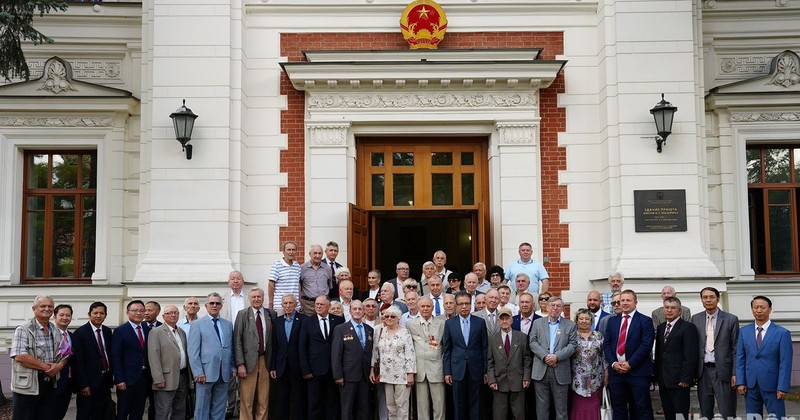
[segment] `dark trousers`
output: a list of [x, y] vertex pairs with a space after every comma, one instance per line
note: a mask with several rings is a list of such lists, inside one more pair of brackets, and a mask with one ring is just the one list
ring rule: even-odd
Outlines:
[[57, 390], [54, 398], [55, 400], [54, 419], [64, 419], [70, 404], [72, 395], [71, 390], [67, 389], [62, 390]]
[[53, 419], [55, 415], [56, 406], [54, 385], [52, 377], [45, 380], [46, 376], [40, 372], [38, 379], [39, 385], [39, 391], [38, 395], [24, 395], [13, 392], [13, 419], [18, 420], [32, 420]]
[[341, 420], [367, 420], [369, 414], [368, 403], [368, 397], [369, 383], [367, 378], [363, 378], [360, 382], [346, 382], [339, 388], [341, 405]]
[[536, 405], [536, 401], [535, 388], [532, 380], [528, 388], [524, 390], [525, 398], [525, 420], [537, 420]]
[[482, 380], [472, 380], [466, 372], [464, 378], [460, 381], [453, 381], [454, 418], [460, 420], [468, 419], [475, 420], [480, 420], [480, 387], [483, 385]]
[[138, 420], [143, 418], [145, 408], [145, 404], [151, 388], [150, 383], [150, 376], [148, 372], [143, 372], [139, 380], [134, 384], [130, 384], [126, 383], [126, 391], [117, 391], [118, 407], [117, 420]]
[[79, 389], [76, 398], [77, 413], [76, 420], [104, 420], [107, 418], [108, 406], [111, 400], [111, 393], [109, 387], [102, 388], [90, 388], [90, 397], [82, 397]]
[[493, 391], [485, 384], [480, 384], [480, 417], [483, 419], [489, 419], [493, 418], [493, 397], [494, 399]]
[[280, 419], [305, 420], [307, 416], [306, 389], [306, 384], [301, 375], [299, 370], [291, 369], [287, 368], [282, 376], [272, 380], [270, 410], [274, 407], [276, 418]]
[[[613, 420], [653, 420], [653, 413], [649, 391], [650, 383], [650, 377], [642, 377], [619, 375], [612, 375], [609, 387], [613, 411]], [[635, 409], [629, 411], [629, 405]]]
[[682, 415], [684, 420], [689, 418], [690, 398], [690, 388], [668, 388], [663, 384], [659, 384], [659, 394], [664, 411], [665, 419], [668, 420], [675, 420], [678, 414]]
[[446, 420], [455, 420], [455, 412], [453, 394], [453, 385], [446, 385], [445, 390], [445, 416]]
[[308, 404], [308, 419], [319, 420], [327, 419], [330, 420], [337, 420], [340, 413], [339, 404], [338, 386], [336, 386], [330, 373], [320, 376], [316, 376], [307, 380]]

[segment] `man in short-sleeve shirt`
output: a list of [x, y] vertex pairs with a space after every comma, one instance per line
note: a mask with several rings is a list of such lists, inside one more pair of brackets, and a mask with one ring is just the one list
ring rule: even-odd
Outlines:
[[297, 244], [290, 241], [283, 244], [283, 252], [284, 256], [276, 261], [271, 268], [268, 279], [268, 299], [266, 303], [270, 309], [277, 312], [278, 316], [283, 316], [283, 310], [281, 306], [282, 297], [288, 294], [294, 295], [299, 307], [300, 296], [299, 291], [300, 272], [301, 268], [299, 264], [295, 259], [297, 248]]
[[549, 276], [546, 270], [542, 264], [532, 258], [532, 245], [524, 241], [519, 247], [519, 259], [509, 264], [505, 270], [505, 277], [508, 281], [511, 288], [517, 293], [516, 286], [514, 281], [518, 273], [526, 273], [531, 279], [528, 291], [535, 295], [548, 291], [549, 285]]

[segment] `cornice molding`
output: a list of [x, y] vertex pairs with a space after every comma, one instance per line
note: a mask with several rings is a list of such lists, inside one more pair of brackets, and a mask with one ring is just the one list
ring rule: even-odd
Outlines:
[[105, 117], [78, 117], [66, 116], [44, 117], [26, 117], [0, 116], [0, 126], [13, 127], [110, 127], [114, 126], [114, 122], [113, 118]]
[[472, 93], [456, 93], [442, 92], [420, 93], [365, 93], [355, 94], [349, 93], [327, 93], [310, 94], [308, 98], [308, 109], [418, 109], [441, 108], [455, 108], [468, 109], [526, 107], [535, 108], [538, 104], [537, 95], [531, 92], [487, 93], [480, 92]]
[[730, 122], [757, 122], [780, 121], [800, 122], [800, 112], [739, 112], [730, 114]]

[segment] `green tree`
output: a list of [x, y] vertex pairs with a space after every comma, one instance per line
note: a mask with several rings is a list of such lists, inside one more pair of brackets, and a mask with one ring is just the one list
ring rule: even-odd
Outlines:
[[30, 72], [22, 47], [22, 40], [29, 40], [35, 45], [55, 42], [34, 28], [32, 24], [34, 14], [38, 13], [40, 17], [52, 11], [65, 11], [68, 7], [66, 3], [60, 0], [0, 0], [0, 73], [7, 81], [15, 77], [20, 77], [29, 80]]

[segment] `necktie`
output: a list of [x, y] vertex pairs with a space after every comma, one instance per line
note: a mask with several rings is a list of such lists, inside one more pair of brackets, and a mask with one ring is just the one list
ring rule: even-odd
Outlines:
[[465, 344], [467, 344], [468, 346], [469, 340], [468, 342], [469, 330], [469, 323], [468, 319], [462, 319], [462, 333]]
[[763, 327], [757, 327], [757, 331], [758, 331], [756, 339], [756, 343], [757, 349], [761, 350], [760, 349], [762, 342], [763, 338], [762, 334], [763, 330]]
[[714, 321], [713, 323], [714, 317], [709, 315], [707, 318], [706, 331], [706, 337], [705, 346], [706, 352], [711, 353], [714, 351]]
[[256, 313], [257, 314], [256, 321], [256, 326], [258, 334], [259, 340], [259, 355], [264, 354], [264, 337], [263, 324], [261, 316], [261, 310], [257, 310]]
[[218, 324], [219, 319], [217, 318], [212, 318], [215, 331], [217, 336], [220, 341], [221, 344], [222, 342], [221, 335]]
[[103, 373], [109, 369], [108, 361], [101, 334], [101, 329], [97, 327], [96, 331], [97, 339], [99, 347], [99, 351], [101, 356], [101, 364]]
[[140, 345], [143, 348], [145, 348], [145, 342], [142, 331], [141, 326], [142, 325], [138, 325], [136, 328], [137, 330], [137, 334]]
[[323, 336], [326, 341], [327, 341], [328, 337], [328, 333], [327, 318], [322, 318], [323, 326]]
[[617, 355], [625, 355], [625, 350], [626, 338], [628, 326], [628, 320], [631, 315], [624, 315], [624, 320], [622, 324], [619, 336], [617, 350]]
[[363, 326], [364, 325], [361, 324], [357, 325], [357, 331], [362, 348], [362, 349], [365, 348], [366, 343], [363, 331]]
[[490, 327], [493, 331], [495, 324], [495, 314], [490, 314]]
[[511, 334], [506, 334], [505, 339], [504, 346], [507, 357], [508, 356], [510, 355], [510, 342], [509, 335]]
[[441, 314], [441, 309], [439, 301], [440, 297], [436, 297], [434, 298], [435, 302], [435, 314], [436, 316], [440, 316]]
[[664, 337], [665, 344], [671, 331], [671, 323], [667, 322]]

